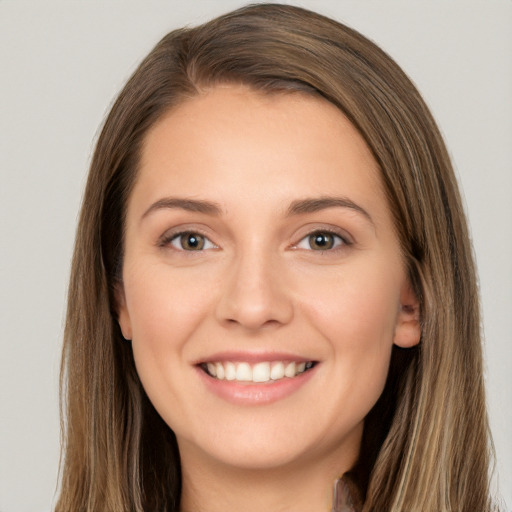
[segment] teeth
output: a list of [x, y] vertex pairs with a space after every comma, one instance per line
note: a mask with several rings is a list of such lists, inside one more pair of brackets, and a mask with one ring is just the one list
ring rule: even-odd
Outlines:
[[261, 383], [279, 380], [286, 377], [292, 378], [312, 368], [314, 365], [313, 361], [296, 363], [297, 362], [278, 362], [261, 362], [252, 366], [246, 362], [240, 362], [236, 363], [230, 362], [223, 363], [219, 362], [210, 362], [203, 366], [209, 375], [220, 380]]
[[273, 380], [278, 380], [284, 377], [284, 365], [282, 362], [278, 362], [273, 365], [271, 370], [270, 373], [270, 378]]
[[228, 362], [225, 366], [225, 379], [229, 381], [235, 380], [236, 378], [236, 369], [234, 363]]
[[269, 381], [271, 377], [270, 368], [270, 363], [266, 362], [262, 362], [255, 365], [252, 370], [252, 382], [265, 382]]
[[216, 363], [215, 366], [215, 374], [214, 374], [210, 372], [211, 375], [218, 378], [218, 379], [223, 380], [225, 377], [225, 371], [224, 366], [220, 363]]
[[[208, 363], [207, 365], [207, 369], [210, 374], [211, 375], [215, 377], [217, 376], [217, 370], [216, 365], [212, 363]], [[221, 367], [222, 369], [222, 366]]]
[[252, 370], [249, 364], [247, 363], [239, 363], [236, 368], [236, 377], [235, 377], [237, 381], [252, 381], [253, 379]]
[[292, 363], [287, 364], [284, 370], [284, 372], [285, 376], [290, 378], [295, 376], [296, 374], [296, 365], [294, 362], [290, 362]]

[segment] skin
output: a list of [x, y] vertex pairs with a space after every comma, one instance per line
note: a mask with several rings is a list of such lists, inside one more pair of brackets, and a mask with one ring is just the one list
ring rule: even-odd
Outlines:
[[[213, 512], [231, 510], [313, 511], [329, 510], [333, 481], [354, 464], [359, 451], [364, 418], [383, 391], [393, 343], [405, 348], [419, 343], [418, 304], [407, 279], [389, 207], [379, 178], [379, 169], [363, 139], [339, 110], [325, 100], [297, 93], [265, 95], [241, 86], [225, 85], [212, 88], [172, 109], [146, 136], [139, 174], [127, 207], [123, 288], [119, 290], [119, 322], [124, 336], [132, 342], [137, 371], [154, 406], [177, 436], [183, 471], [182, 510]], [[307, 381], [292, 393], [270, 404], [234, 404], [211, 392], [196, 364], [221, 351], [252, 354], [283, 352], [318, 362]], [[290, 214], [290, 205], [305, 199], [338, 197], [358, 206], [343, 205]], [[161, 203], [164, 197], [208, 201], [218, 206], [218, 213], [190, 211]], [[186, 250], [175, 233], [194, 231], [205, 244], [203, 250]], [[311, 244], [310, 233], [326, 233], [335, 246], [324, 251]]]

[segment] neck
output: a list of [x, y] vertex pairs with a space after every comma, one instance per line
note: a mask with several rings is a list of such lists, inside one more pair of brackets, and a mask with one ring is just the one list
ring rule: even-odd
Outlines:
[[356, 452], [340, 458], [337, 452], [331, 460], [324, 460], [320, 466], [313, 461], [306, 461], [302, 464], [295, 462], [291, 464], [269, 469], [244, 469], [224, 465], [216, 461], [202, 459], [200, 465], [186, 462], [182, 457], [182, 485], [181, 512], [225, 512], [229, 510], [242, 510], [246, 512], [260, 512], [264, 510], [270, 512], [331, 512], [333, 504], [333, 486], [337, 479], [352, 467], [357, 456]]

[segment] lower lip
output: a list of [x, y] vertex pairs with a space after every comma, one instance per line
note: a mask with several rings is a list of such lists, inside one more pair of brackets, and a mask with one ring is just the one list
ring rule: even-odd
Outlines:
[[275, 381], [271, 381], [256, 384], [239, 382], [235, 380], [231, 381], [215, 379], [207, 374], [199, 367], [196, 368], [201, 379], [209, 390], [214, 394], [223, 399], [234, 404], [241, 405], [258, 405], [269, 404], [283, 399], [291, 395], [298, 390], [311, 379], [319, 364], [316, 364], [314, 367], [292, 378], [285, 378]]

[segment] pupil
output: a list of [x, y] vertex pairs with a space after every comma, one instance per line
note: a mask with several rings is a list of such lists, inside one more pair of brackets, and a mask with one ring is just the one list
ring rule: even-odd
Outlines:
[[333, 236], [325, 233], [318, 233], [310, 236], [310, 241], [312, 248], [320, 249], [323, 250], [332, 248], [333, 244]]
[[186, 249], [195, 250], [199, 250], [202, 248], [203, 244], [202, 237], [199, 236], [194, 234], [185, 234], [187, 235], [183, 235], [182, 242], [183, 247]]

